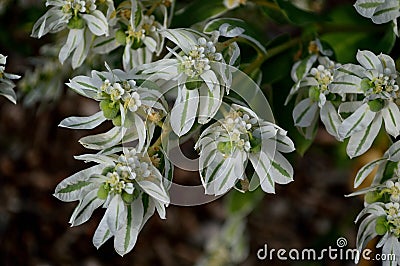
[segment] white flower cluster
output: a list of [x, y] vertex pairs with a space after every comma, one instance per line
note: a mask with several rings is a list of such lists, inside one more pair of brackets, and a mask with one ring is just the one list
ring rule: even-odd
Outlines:
[[[400, 148], [400, 140], [390, 146], [390, 148], [385, 152], [383, 157], [375, 160], [369, 163], [360, 169], [357, 174], [354, 183], [354, 187], [358, 187], [373, 171], [377, 166], [378, 170], [376, 172], [371, 186], [354, 193], [351, 195], [365, 194], [365, 208], [360, 213], [356, 219], [356, 223], [363, 218], [359, 228], [357, 239], [357, 249], [361, 252], [368, 242], [376, 236], [382, 236], [376, 247], [382, 247], [382, 253], [387, 255], [392, 254], [396, 256], [397, 263], [400, 258], [400, 214], [399, 210], [400, 196], [400, 184], [399, 180], [400, 168], [400, 155], [398, 152]], [[388, 265], [393, 262], [388, 260]]]
[[[281, 152], [290, 152], [294, 150], [294, 143], [286, 136], [286, 132], [272, 123], [264, 121], [258, 117], [255, 113], [246, 107], [233, 104], [230, 111], [225, 118], [213, 124], [204, 130], [195, 146], [195, 148], [200, 150], [200, 174], [207, 194], [220, 195], [225, 193], [233, 187], [240, 180], [240, 184], [237, 184], [237, 188], [244, 191], [254, 189], [260, 185], [265, 192], [271, 193], [275, 193], [275, 183], [286, 184], [293, 181], [293, 170], [290, 164], [281, 154]], [[249, 180], [246, 177], [245, 171], [247, 160], [250, 160], [256, 173]]]
[[397, 18], [400, 17], [400, 5], [399, 1], [393, 0], [357, 0], [354, 6], [358, 13], [365, 17], [370, 18], [374, 23], [378, 24], [387, 23], [391, 21], [394, 23], [394, 31], [398, 36], [397, 23]]
[[14, 74], [10, 74], [5, 72], [5, 66], [7, 58], [7, 57], [1, 54], [0, 55], [0, 94], [15, 104], [17, 98], [14, 90], [12, 89], [16, 86], [12, 80], [18, 79], [21, 77], [19, 76]]
[[[297, 104], [293, 112], [293, 117], [296, 125], [301, 129], [305, 128], [304, 135], [310, 139], [314, 137], [318, 124], [318, 118], [320, 117], [327, 131], [341, 141], [350, 137], [347, 147], [347, 154], [351, 157], [355, 157], [364, 153], [370, 148], [380, 129], [383, 121], [387, 133], [394, 137], [398, 136], [400, 132], [399, 87], [400, 77], [396, 69], [394, 61], [390, 56], [384, 54], [376, 55], [369, 51], [358, 51], [357, 58], [359, 65], [353, 64], [340, 65], [333, 62], [326, 57], [309, 57], [301, 62], [295, 64], [292, 74], [296, 83], [291, 90], [288, 100], [293, 94], [297, 94]], [[320, 64], [316, 67], [311, 67], [317, 59]], [[319, 109], [320, 116], [316, 115]]]
[[139, 153], [134, 149], [129, 149], [119, 156], [113, 155], [100, 155], [96, 157], [92, 155], [81, 155], [81, 159], [98, 162], [100, 157], [102, 162], [97, 165], [79, 172], [62, 181], [56, 188], [54, 195], [59, 199], [65, 201], [80, 201], [71, 217], [70, 222], [73, 226], [86, 222], [91, 216], [95, 209], [102, 207], [106, 209], [104, 216], [96, 230], [93, 239], [94, 245], [98, 248], [113, 236], [115, 238], [114, 245], [117, 252], [121, 255], [128, 253], [134, 247], [139, 231], [156, 209], [161, 218], [165, 219], [165, 208], [169, 203], [169, 196], [163, 181], [163, 177], [159, 170], [153, 165], [152, 159], [146, 154]]
[[286, 101], [286, 105], [293, 95], [297, 94], [296, 105], [293, 111], [293, 117], [295, 124], [303, 135], [308, 139], [312, 139], [316, 134], [319, 118], [324, 123], [325, 127], [330, 134], [337, 137], [337, 129], [340, 123], [340, 119], [332, 101], [336, 98], [329, 89], [329, 86], [333, 80], [333, 74], [335, 69], [341, 65], [332, 61], [324, 54], [331, 54], [329, 50], [325, 52], [320, 42], [317, 40], [310, 43], [309, 51], [310, 55], [303, 60], [296, 62], [292, 69], [292, 78], [296, 83], [292, 88]]
[[74, 77], [67, 85], [72, 89], [78, 93], [89, 98], [99, 101], [100, 111], [89, 117], [70, 117], [63, 120], [59, 126], [75, 129], [92, 129], [96, 127], [107, 120], [111, 120], [115, 127], [105, 133], [85, 137], [80, 140], [81, 144], [88, 148], [100, 150], [106, 149], [122, 143], [139, 140], [138, 149], [141, 150], [146, 144], [149, 145], [152, 138], [155, 126], [165, 116], [167, 108], [167, 104], [155, 83], [148, 81], [141, 82], [140, 86], [135, 80], [130, 77], [140, 77], [134, 75], [130, 76], [126, 72], [119, 70], [112, 70], [110, 68], [108, 72], [102, 72], [92, 71], [91, 77], [83, 76]]

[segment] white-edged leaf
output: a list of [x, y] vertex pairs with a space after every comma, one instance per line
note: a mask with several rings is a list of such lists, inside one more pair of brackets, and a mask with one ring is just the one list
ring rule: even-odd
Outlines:
[[365, 165], [358, 171], [354, 181], [354, 188], [357, 188], [365, 179], [375, 168], [376, 166], [380, 164], [387, 159], [385, 158], [382, 158], [375, 160]]
[[222, 102], [223, 93], [222, 92], [220, 86], [216, 85], [212, 91], [204, 86], [202, 86], [199, 90], [200, 95], [198, 115], [198, 122], [201, 124], [205, 124], [213, 118], [218, 110]]
[[399, 107], [394, 103], [395, 102], [389, 101], [387, 105], [387, 107], [382, 109], [382, 113], [385, 125], [386, 132], [391, 135], [395, 138], [400, 134], [400, 114]]
[[162, 36], [168, 39], [173, 42], [182, 49], [183, 52], [187, 54], [189, 53], [191, 49], [193, 49], [196, 44], [197, 46], [197, 39], [201, 36], [195, 36], [192, 31], [191, 31], [184, 29], [163, 29], [160, 33]]
[[161, 181], [156, 184], [156, 183], [149, 180], [143, 179], [138, 179], [136, 180], [138, 184], [141, 188], [142, 188], [144, 192], [153, 198], [164, 203], [169, 203], [170, 199], [161, 182]]
[[270, 174], [272, 178], [276, 183], [281, 184], [286, 184], [293, 181], [293, 168], [286, 158], [281, 154], [279, 152], [275, 152], [274, 157], [269, 159], [271, 160]]
[[119, 194], [117, 194], [112, 198], [108, 207], [104, 215], [106, 217], [106, 221], [111, 233], [114, 235], [118, 232], [117, 231], [121, 229], [126, 222], [126, 217], [127, 207]]
[[82, 29], [70, 29], [68, 34], [66, 43], [64, 44], [60, 50], [59, 55], [59, 61], [60, 61], [62, 65], [65, 61], [81, 42], [83, 41], [84, 37], [84, 30]]
[[221, 195], [225, 193], [234, 186], [237, 180], [242, 177], [243, 173], [237, 172], [235, 170], [235, 165], [241, 162], [237, 158], [240, 151], [235, 151], [233, 154], [225, 159], [220, 167], [213, 174], [212, 181], [207, 186], [214, 188], [212, 190], [216, 196]]
[[17, 97], [15, 92], [13, 89], [14, 86], [15, 88], [15, 85], [1, 82], [1, 79], [0, 81], [0, 95], [4, 96], [6, 98], [12, 102], [12, 103], [16, 104], [16, 101]]
[[383, 71], [382, 65], [380, 60], [379, 59], [375, 54], [370, 51], [366, 50], [359, 50], [357, 53], [356, 57], [358, 62], [364, 67], [369, 70], [372, 69], [378, 70], [379, 73], [382, 73]]
[[98, 249], [102, 245], [109, 239], [113, 236], [113, 235], [108, 227], [107, 221], [107, 217], [105, 216], [103, 216], [93, 236], [93, 237], [92, 241], [94, 246]]
[[340, 117], [339, 116], [338, 112], [330, 101], [327, 101], [321, 109], [320, 112], [320, 116], [321, 120], [325, 126], [326, 129], [329, 134], [340, 140], [339, 136], [338, 135], [338, 129], [342, 122]]
[[[255, 186], [261, 185], [262, 190], [268, 193], [275, 193], [275, 183], [271, 176], [269, 172], [271, 168], [271, 162], [267, 155], [262, 151], [259, 153], [250, 153], [249, 158], [257, 175], [259, 184], [255, 184], [251, 186], [253, 191], [256, 187]], [[251, 177], [254, 178], [255, 176]]]
[[66, 118], [60, 122], [59, 126], [62, 127], [73, 129], [92, 129], [98, 126], [106, 120], [104, 116], [102, 111], [100, 111], [91, 116], [85, 117], [70, 117]]
[[126, 209], [126, 221], [120, 230], [116, 232], [114, 240], [114, 247], [118, 254], [122, 256], [126, 254], [131, 251], [136, 243], [137, 238], [143, 221], [144, 211], [142, 202], [140, 198], [135, 200], [132, 204], [128, 205]]
[[400, 16], [400, 12], [399, 7], [400, 9], [399, 2], [397, 1], [386, 0], [383, 4], [376, 8], [372, 18], [372, 21], [377, 24], [387, 23], [393, 20], [394, 20]]
[[86, 194], [75, 209], [71, 217], [69, 222], [72, 226], [76, 226], [81, 224], [87, 221], [91, 216], [94, 210], [101, 206], [104, 202], [104, 200], [99, 199], [97, 196], [97, 190], [92, 190]]
[[65, 85], [69, 86], [73, 91], [81, 95], [89, 98], [96, 99], [97, 97], [98, 92], [102, 84], [102, 83], [101, 79], [97, 78], [92, 78], [85, 76], [77, 76], [70, 80], [71, 81]]
[[197, 89], [191, 90], [187, 90], [184, 86], [178, 90], [178, 96], [176, 100], [175, 104], [171, 112], [171, 118], [170, 120], [171, 126], [175, 134], [176, 134], [180, 137], [187, 133], [192, 127], [195, 121], [197, 111], [199, 102], [199, 93]]
[[393, 143], [385, 153], [384, 156], [389, 158], [387, 159], [394, 162], [399, 161], [400, 161], [400, 141], [396, 141], [398, 142]]
[[104, 35], [108, 35], [108, 24], [107, 19], [102, 12], [98, 10], [95, 10], [90, 13], [92, 14], [83, 14], [82, 17], [85, 21], [89, 29], [94, 35], [99, 36]]
[[361, 89], [361, 83], [362, 79], [356, 76], [352, 75], [341, 75], [343, 76], [336, 77], [329, 85], [329, 89], [331, 92], [340, 94], [347, 93], [354, 93], [358, 94], [363, 92]]
[[85, 147], [89, 149], [100, 150], [104, 149], [109, 148], [118, 144], [123, 138], [127, 129], [123, 127], [115, 127], [108, 131], [109, 132], [93, 135], [87, 136], [80, 139], [79, 142]]
[[56, 186], [54, 196], [58, 199], [62, 201], [68, 202], [80, 200], [82, 198], [81, 195], [83, 189], [84, 191], [87, 187], [91, 187], [91, 183], [89, 180], [91, 175], [100, 173], [106, 165], [97, 165], [92, 167], [82, 170], [70, 176], [62, 181]]
[[302, 127], [309, 127], [317, 114], [318, 108], [318, 104], [310, 99], [311, 98], [306, 98], [298, 103], [295, 107], [293, 111], [293, 118], [295, 125], [295, 126]]
[[77, 160], [81, 160], [87, 162], [95, 162], [101, 164], [111, 166], [109, 165], [114, 165], [114, 160], [110, 157], [106, 155], [102, 154], [84, 154], [82, 155], [75, 156], [73, 157]]
[[366, 152], [371, 146], [376, 137], [379, 132], [382, 122], [382, 115], [378, 114], [373, 121], [372, 121], [362, 130], [353, 134], [350, 138], [346, 150], [350, 158], [356, 157]]
[[357, 0], [355, 4], [354, 5], [355, 8], [359, 14], [365, 17], [370, 18], [372, 17], [377, 7], [378, 7], [384, 3], [386, 1], [384, 0]]
[[82, 35], [82, 39], [78, 39], [78, 45], [77, 45], [72, 57], [72, 68], [75, 69], [82, 65], [88, 54], [91, 44], [92, 40], [92, 36], [90, 34], [87, 30], [85, 30]]
[[342, 139], [346, 138], [358, 132], [363, 131], [365, 130], [367, 126], [371, 124], [377, 113], [371, 111], [367, 103], [365, 103], [359, 107], [355, 112], [343, 121], [338, 130], [339, 137]]

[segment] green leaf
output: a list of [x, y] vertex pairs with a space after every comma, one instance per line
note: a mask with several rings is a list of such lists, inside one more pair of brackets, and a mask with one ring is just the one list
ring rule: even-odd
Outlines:
[[304, 26], [308, 24], [317, 22], [322, 21], [322, 19], [318, 14], [310, 12], [300, 9], [294, 5], [293, 5], [291, 1], [283, 0], [276, 0], [277, 5], [278, 4], [282, 11], [286, 16], [289, 21], [293, 24], [299, 26]]
[[249, 214], [257, 205], [262, 199], [264, 195], [263, 191], [260, 189], [256, 189], [256, 190], [249, 192], [243, 193], [236, 190], [232, 190], [229, 194], [227, 200], [228, 212], [232, 215], [241, 215], [245, 216]]
[[176, 26], [183, 27], [187, 27], [199, 22], [217, 17], [221, 15], [227, 11], [227, 9], [224, 5], [222, 0], [221, 1], [209, 0], [196, 0], [191, 2], [188, 6], [187, 4], [183, 9], [177, 11], [174, 16], [172, 22], [171, 28], [178, 27]]
[[388, 53], [393, 49], [396, 39], [393, 29], [391, 24], [378, 25], [373, 23], [368, 19], [364, 18], [357, 13], [353, 7], [349, 5], [347, 5], [335, 9], [328, 15], [330, 22], [325, 24], [325, 27], [332, 29], [321, 35], [320, 39], [327, 42], [333, 47], [337, 61], [344, 63], [351, 62], [355, 62], [356, 55], [358, 50], [369, 50], [376, 54], [383, 53]]

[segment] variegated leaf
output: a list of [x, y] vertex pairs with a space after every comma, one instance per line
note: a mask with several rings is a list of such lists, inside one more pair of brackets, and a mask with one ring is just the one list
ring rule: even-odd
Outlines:
[[98, 126], [106, 120], [104, 116], [102, 111], [100, 111], [91, 116], [87, 117], [69, 117], [65, 119], [60, 122], [59, 126], [62, 127], [73, 129], [92, 129]]

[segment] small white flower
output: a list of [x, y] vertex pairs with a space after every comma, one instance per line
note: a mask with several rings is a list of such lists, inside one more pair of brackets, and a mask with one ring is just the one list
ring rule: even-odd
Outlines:
[[395, 202], [400, 202], [400, 182], [396, 181], [396, 182], [389, 180], [388, 182], [387, 180], [386, 187], [387, 187], [389, 191], [388, 192], [390, 195], [390, 199]]
[[385, 204], [385, 207], [387, 215], [387, 219], [390, 220], [394, 220], [394, 219], [399, 217], [400, 209], [400, 204], [397, 202], [392, 202]]
[[[59, 199], [65, 201], [80, 201], [71, 217], [70, 222], [73, 226], [79, 225], [87, 221], [91, 216], [94, 210], [102, 206], [107, 209], [93, 237], [93, 244], [98, 248], [110, 238], [114, 236], [114, 248], [121, 256], [131, 251], [136, 242], [137, 236], [147, 219], [157, 210], [161, 218], [165, 218], [165, 208], [169, 203], [169, 196], [163, 182], [163, 177], [158, 169], [152, 164], [147, 154], [137, 153], [135, 149], [131, 149], [120, 155], [113, 154], [109, 155], [83, 155], [82, 159], [92, 161], [102, 157], [103, 163], [81, 171], [67, 178], [56, 187], [54, 195]], [[136, 178], [131, 178], [134, 173]]]
[[390, 56], [383, 54], [376, 55], [369, 51], [358, 51], [357, 55], [357, 59], [360, 65], [348, 64], [341, 66], [335, 73], [333, 82], [328, 86], [332, 92], [347, 96], [347, 99], [352, 99], [351, 95], [356, 95], [363, 100], [345, 102], [338, 107], [342, 112], [353, 113], [343, 121], [338, 130], [339, 138], [344, 139], [350, 137], [349, 143], [347, 147], [347, 152], [350, 157], [359, 156], [368, 150], [379, 131], [383, 121], [387, 133], [396, 138], [400, 133], [400, 112], [397, 104], [398, 94], [399, 78], [394, 61]]
[[132, 112], [136, 112], [141, 105], [140, 95], [135, 91], [136, 92], [131, 93], [129, 97], [125, 100], [126, 105], [127, 103], [128, 109]]
[[[294, 150], [293, 142], [286, 136], [286, 132], [275, 125], [258, 118], [256, 114], [246, 107], [236, 105], [232, 105], [231, 110], [224, 118], [213, 124], [204, 131], [197, 142], [195, 148], [200, 150], [200, 173], [203, 185], [207, 194], [222, 195], [235, 186], [236, 181], [245, 179], [245, 168], [247, 160], [250, 160], [255, 170], [255, 174], [251, 178], [250, 185], [250, 189], [255, 189], [259, 184], [265, 192], [274, 193], [274, 183], [285, 184], [293, 180], [293, 170], [290, 164], [281, 154], [281, 152], [290, 152]], [[246, 190], [249, 188], [242, 188], [241, 189]]]

